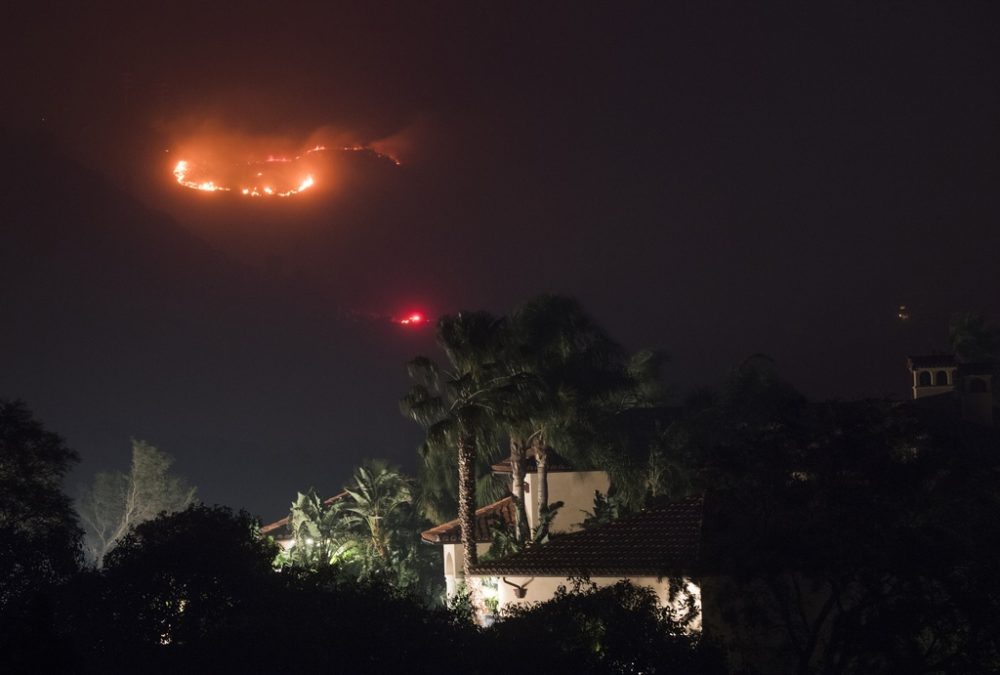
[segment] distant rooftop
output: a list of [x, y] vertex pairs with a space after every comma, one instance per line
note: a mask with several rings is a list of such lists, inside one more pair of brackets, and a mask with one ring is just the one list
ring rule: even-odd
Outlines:
[[956, 367], [958, 364], [953, 354], [935, 354], [931, 355], [921, 355], [908, 357], [908, 367], [911, 369], [918, 368], [941, 367]]
[[[502, 522], [507, 525], [511, 525], [515, 520], [515, 510], [512, 497], [508, 496], [496, 502], [478, 509], [475, 514], [475, 543], [488, 543], [492, 541], [492, 525]], [[459, 519], [455, 519], [425, 531], [420, 535], [424, 542], [436, 544], [452, 544], [461, 542], [461, 528]]]
[[555, 537], [550, 542], [498, 560], [482, 563], [473, 569], [477, 575], [557, 576], [662, 576], [691, 570], [698, 563], [703, 517], [703, 498], [699, 496], [649, 506], [641, 512], [601, 526]]
[[[287, 530], [289, 523], [289, 516], [285, 516], [284, 518], [263, 526], [260, 529], [261, 534], [277, 537], [288, 537], [293, 536], [291, 532]], [[323, 503], [327, 505], [337, 502], [345, 498], [349, 494], [345, 491], [326, 499]], [[286, 531], [281, 531], [283, 527]]]
[[907, 361], [909, 369], [922, 368], [958, 368], [960, 375], [994, 374], [998, 369], [998, 364], [986, 362], [961, 362], [952, 354], [934, 354], [930, 355], [909, 356]]

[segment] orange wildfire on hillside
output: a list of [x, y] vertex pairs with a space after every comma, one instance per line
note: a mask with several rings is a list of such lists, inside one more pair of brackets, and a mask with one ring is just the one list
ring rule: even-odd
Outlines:
[[212, 161], [200, 161], [189, 158], [177, 161], [172, 172], [178, 184], [189, 189], [206, 192], [228, 192], [247, 197], [290, 197], [306, 191], [318, 185], [324, 155], [334, 152], [365, 152], [381, 160], [389, 161], [398, 166], [400, 162], [394, 157], [377, 151], [366, 145], [345, 145], [329, 148], [323, 145], [316, 145], [297, 155], [278, 155], [270, 154], [265, 157], [245, 159], [241, 161], [225, 161], [213, 156]]

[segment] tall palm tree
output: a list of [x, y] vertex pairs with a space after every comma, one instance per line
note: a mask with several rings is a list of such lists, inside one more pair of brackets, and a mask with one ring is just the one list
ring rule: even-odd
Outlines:
[[[659, 361], [652, 352], [640, 352], [629, 358], [624, 351], [583, 309], [576, 300], [563, 296], [541, 295], [515, 310], [510, 321], [514, 346], [511, 358], [519, 368], [535, 377], [535, 395], [528, 413], [511, 432], [512, 452], [515, 448], [514, 438], [522, 439], [516, 449], [521, 460], [528, 445], [534, 450], [538, 481], [537, 499], [540, 516], [549, 509], [547, 478], [550, 448], [555, 447], [568, 457], [582, 464], [593, 464], [597, 455], [607, 462], [610, 454], [600, 449], [602, 421], [624, 410], [650, 405], [659, 398]], [[515, 471], [514, 484], [523, 480]]]
[[429, 358], [419, 357], [408, 363], [408, 372], [415, 383], [401, 403], [401, 412], [426, 428], [426, 438], [421, 450], [425, 457], [457, 451], [458, 487], [458, 516], [460, 523], [465, 573], [467, 577], [478, 560], [475, 541], [476, 465], [482, 443], [489, 443], [496, 438], [497, 429], [512, 416], [519, 393], [526, 386], [519, 373], [512, 371], [505, 359], [508, 339], [507, 322], [484, 312], [463, 312], [455, 316], [444, 316], [438, 321], [437, 339], [447, 358], [447, 366], [443, 368]]

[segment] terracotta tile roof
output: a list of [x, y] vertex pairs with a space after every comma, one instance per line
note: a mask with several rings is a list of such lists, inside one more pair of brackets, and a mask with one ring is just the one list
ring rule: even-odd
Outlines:
[[555, 537], [550, 542], [501, 559], [480, 564], [474, 568], [474, 574], [481, 575], [555, 576], [659, 576], [690, 571], [698, 561], [702, 529], [703, 497], [691, 497], [685, 499], [651, 506], [639, 513], [599, 527]]
[[[501, 521], [509, 525], [515, 521], [515, 510], [512, 497], [508, 496], [492, 504], [477, 509], [475, 521], [475, 539], [477, 543], [487, 543], [492, 541], [491, 524]], [[461, 529], [459, 520], [456, 519], [427, 530], [420, 535], [425, 542], [436, 544], [461, 543]]]
[[[291, 536], [291, 532], [276, 532], [282, 528], [287, 528], [289, 524], [289, 516], [286, 516], [279, 520], [261, 527], [260, 532], [265, 535], [269, 534], [276, 537]], [[345, 491], [326, 499], [323, 503], [327, 505], [337, 502], [343, 499], [347, 496], [347, 492]]]

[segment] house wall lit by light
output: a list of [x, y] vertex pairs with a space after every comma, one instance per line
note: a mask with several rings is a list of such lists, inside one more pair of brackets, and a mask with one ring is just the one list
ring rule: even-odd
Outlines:
[[[701, 630], [701, 588], [690, 574], [698, 557], [701, 536], [702, 502], [700, 497], [651, 505], [638, 514], [584, 530], [583, 521], [594, 506], [595, 492], [607, 494], [611, 479], [605, 471], [575, 471], [559, 459], [551, 463], [548, 481], [550, 502], [564, 502], [550, 524], [551, 541], [497, 560], [485, 561], [473, 567], [473, 579], [464, 579], [460, 526], [457, 519], [423, 532], [423, 541], [441, 545], [448, 593], [453, 594], [464, 584], [472, 593], [482, 619], [515, 606], [546, 601], [554, 597], [560, 587], [572, 587], [574, 579], [585, 577], [588, 583], [598, 587], [611, 586], [623, 580], [653, 589], [662, 605], [682, 613], [692, 606], [697, 617], [689, 625], [689, 630]], [[476, 511], [476, 549], [481, 557], [489, 549], [492, 527], [502, 523], [510, 527], [515, 519], [514, 503], [510, 496]], [[540, 521], [537, 501], [538, 477], [533, 459], [528, 458], [525, 497], [529, 527], [535, 528]], [[494, 466], [494, 472], [510, 475], [510, 460]]]
[[[595, 492], [606, 493], [611, 485], [608, 473], [601, 471], [574, 471], [560, 459], [550, 460], [548, 482], [550, 502], [562, 501], [563, 505], [557, 512], [549, 526], [550, 534], [561, 534], [580, 530], [588, 512], [593, 509]], [[450, 596], [464, 583], [464, 557], [461, 541], [460, 522], [456, 519], [422, 532], [422, 538], [425, 542], [442, 546], [446, 586]], [[488, 552], [492, 539], [492, 527], [501, 523], [511, 527], [515, 519], [515, 508], [511, 496], [476, 510], [476, 539], [477, 553], [480, 557]], [[539, 507], [537, 501], [538, 479], [534, 459], [528, 458], [524, 491], [525, 507], [529, 529], [533, 531], [539, 525]], [[509, 460], [493, 466], [494, 473], [511, 475]]]
[[963, 419], [987, 426], [993, 426], [996, 418], [993, 390], [997, 380], [997, 365], [988, 363], [969, 363], [959, 362], [954, 355], [946, 354], [909, 357], [907, 363], [912, 379], [912, 396], [915, 401], [933, 399], [932, 403], [955, 401]]

